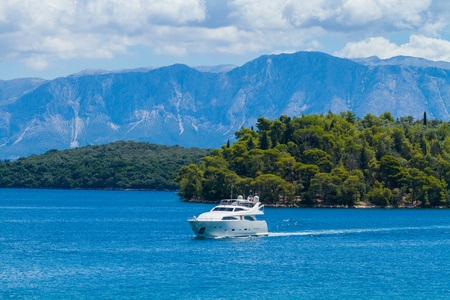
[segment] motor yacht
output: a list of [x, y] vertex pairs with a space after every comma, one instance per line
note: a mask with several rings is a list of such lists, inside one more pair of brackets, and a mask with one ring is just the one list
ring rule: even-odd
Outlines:
[[268, 235], [268, 228], [265, 221], [256, 219], [256, 215], [262, 215], [265, 213], [261, 210], [264, 206], [260, 202], [258, 196], [250, 196], [245, 199], [240, 195], [237, 199], [227, 199], [221, 200], [220, 204], [210, 211], [187, 220], [195, 234], [199, 237], [209, 238], [228, 237], [255, 236], [261, 236]]

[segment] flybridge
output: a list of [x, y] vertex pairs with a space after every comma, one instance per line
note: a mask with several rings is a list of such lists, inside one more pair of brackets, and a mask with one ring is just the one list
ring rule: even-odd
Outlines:
[[242, 195], [239, 195], [237, 199], [222, 199], [220, 203], [220, 205], [229, 205], [234, 206], [239, 205], [249, 207], [251, 207], [255, 205], [255, 203], [259, 202], [259, 196], [248, 196], [247, 199], [244, 199]]

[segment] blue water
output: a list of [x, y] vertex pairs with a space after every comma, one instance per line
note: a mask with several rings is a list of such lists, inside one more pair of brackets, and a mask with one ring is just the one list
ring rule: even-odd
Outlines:
[[272, 234], [268, 237], [200, 240], [195, 238], [187, 222], [187, 218], [210, 209], [213, 205], [182, 203], [173, 192], [22, 190], [0, 190], [0, 299], [7, 299], [237, 299], [362, 299], [450, 299], [450, 210], [368, 210], [346, 209], [265, 209], [265, 218]]

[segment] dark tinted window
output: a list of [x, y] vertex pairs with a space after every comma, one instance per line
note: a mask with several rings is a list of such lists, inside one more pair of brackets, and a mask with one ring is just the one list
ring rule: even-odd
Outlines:
[[223, 217], [222, 221], [223, 220], [237, 220], [237, 218], [233, 217]]

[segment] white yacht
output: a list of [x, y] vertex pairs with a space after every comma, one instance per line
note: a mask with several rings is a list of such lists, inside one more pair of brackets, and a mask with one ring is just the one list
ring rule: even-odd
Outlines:
[[250, 196], [245, 199], [241, 196], [236, 199], [227, 199], [221, 200], [220, 204], [210, 211], [188, 220], [195, 234], [199, 237], [211, 238], [224, 237], [259, 236], [268, 235], [268, 228], [265, 220], [256, 220], [256, 215], [262, 215], [265, 213], [260, 209], [264, 207], [259, 201], [259, 196]]

